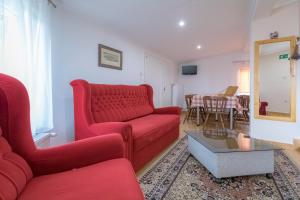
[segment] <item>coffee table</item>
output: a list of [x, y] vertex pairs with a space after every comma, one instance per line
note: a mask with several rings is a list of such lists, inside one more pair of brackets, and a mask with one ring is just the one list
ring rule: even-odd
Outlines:
[[217, 178], [233, 177], [238, 176], [265, 174], [271, 178], [274, 171], [274, 150], [279, 149], [279, 148], [269, 144], [264, 141], [252, 138], [245, 134], [227, 130], [208, 130], [202, 131], [196, 130], [198, 131], [185, 131], [188, 135], [188, 151], [203, 165]]

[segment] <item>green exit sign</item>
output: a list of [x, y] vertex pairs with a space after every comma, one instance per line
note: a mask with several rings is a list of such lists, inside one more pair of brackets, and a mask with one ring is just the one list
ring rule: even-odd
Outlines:
[[289, 58], [289, 54], [281, 54], [280, 56], [279, 54], [279, 59], [288, 59]]

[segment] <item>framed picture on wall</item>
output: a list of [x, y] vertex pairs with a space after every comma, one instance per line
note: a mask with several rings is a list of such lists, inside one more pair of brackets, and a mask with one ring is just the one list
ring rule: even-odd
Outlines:
[[98, 66], [101, 67], [109, 68], [114, 69], [122, 70], [122, 51], [117, 50], [107, 46], [100, 44], [99, 43], [98, 50]]

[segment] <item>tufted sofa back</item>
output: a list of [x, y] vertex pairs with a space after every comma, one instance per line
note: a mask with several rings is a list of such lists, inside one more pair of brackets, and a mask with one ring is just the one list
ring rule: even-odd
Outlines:
[[149, 86], [145, 85], [138, 86], [118, 85], [92, 84], [90, 84], [91, 98], [91, 112], [96, 123], [105, 122], [121, 121], [125, 121], [147, 115], [153, 112], [152, 96], [149, 97]]
[[13, 200], [17, 198], [17, 197], [22, 191], [26, 184], [32, 177], [32, 172], [29, 166], [23, 158], [13, 152], [10, 146], [4, 137], [1, 136], [2, 134], [1, 127], [0, 130], [0, 200]]

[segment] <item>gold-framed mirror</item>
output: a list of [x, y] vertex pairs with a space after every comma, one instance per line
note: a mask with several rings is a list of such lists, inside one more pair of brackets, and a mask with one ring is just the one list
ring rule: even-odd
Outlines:
[[255, 43], [254, 73], [254, 117], [258, 119], [283, 121], [296, 122], [296, 62], [290, 58], [296, 48], [297, 38], [294, 36], [281, 38], [257, 41]]

